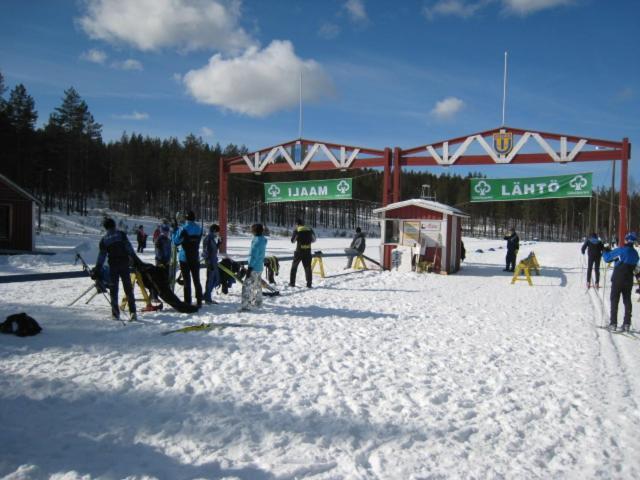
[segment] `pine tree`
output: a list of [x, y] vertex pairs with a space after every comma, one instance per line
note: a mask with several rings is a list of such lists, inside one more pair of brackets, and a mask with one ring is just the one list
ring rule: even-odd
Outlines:
[[5, 111], [10, 123], [18, 133], [33, 132], [35, 127], [35, 122], [37, 121], [38, 115], [35, 109], [35, 103], [33, 99], [27, 92], [23, 84], [18, 84], [11, 92], [8, 102], [6, 102]]
[[[66, 160], [66, 166], [65, 171], [67, 183], [66, 200], [66, 209], [68, 215], [72, 209], [86, 215], [86, 205], [89, 181], [88, 176], [89, 152], [102, 143], [101, 134], [101, 125], [96, 122], [86, 103], [74, 88], [65, 90], [62, 104], [54, 110], [49, 119], [48, 130], [63, 143]], [[94, 176], [103, 170], [99, 162], [95, 162], [92, 169]]]

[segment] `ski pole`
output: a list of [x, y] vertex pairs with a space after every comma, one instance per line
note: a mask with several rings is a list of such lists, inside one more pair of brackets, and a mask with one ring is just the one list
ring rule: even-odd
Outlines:
[[606, 292], [606, 288], [607, 282], [606, 284], [607, 276], [608, 264], [605, 264], [604, 272], [603, 287], [603, 294], [601, 304], [601, 327], [605, 327], [604, 305], [605, 304]]

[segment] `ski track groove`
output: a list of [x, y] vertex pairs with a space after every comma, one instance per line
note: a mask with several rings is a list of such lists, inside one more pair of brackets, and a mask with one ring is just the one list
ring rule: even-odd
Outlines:
[[[591, 325], [594, 330], [598, 346], [598, 350], [600, 370], [598, 376], [607, 380], [606, 384], [600, 389], [603, 408], [608, 409], [615, 408], [619, 397], [627, 398], [633, 405], [632, 412], [638, 412], [638, 404], [635, 399], [633, 386], [630, 381], [630, 372], [624, 357], [624, 349], [618, 342], [624, 343], [628, 340], [620, 338], [617, 342], [612, 333], [597, 327], [598, 325], [605, 326], [609, 323], [609, 304], [604, 299], [606, 291], [603, 287], [601, 299], [600, 292], [593, 289], [587, 291], [592, 309], [592, 321]], [[619, 444], [626, 439], [616, 438], [603, 434], [610, 448], [614, 449], [618, 459], [612, 467], [619, 475], [624, 465], [628, 464], [628, 454]], [[606, 422], [616, 421], [618, 435], [622, 432], [629, 435], [625, 430], [628, 423], [617, 420], [621, 413], [617, 412], [617, 416], [606, 418]], [[634, 467], [630, 473], [631, 478], [637, 478], [639, 473]], [[606, 355], [602, 349], [603, 344], [612, 355]], [[606, 450], [608, 460], [613, 457], [611, 450]], [[615, 380], [615, 392], [611, 387], [611, 380]], [[602, 420], [598, 419], [599, 425], [603, 425]], [[603, 270], [601, 276], [607, 275]]]

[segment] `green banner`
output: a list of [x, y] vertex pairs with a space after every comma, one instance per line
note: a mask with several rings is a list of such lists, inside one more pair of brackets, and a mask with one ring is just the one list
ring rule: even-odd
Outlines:
[[471, 202], [507, 201], [559, 198], [592, 197], [592, 173], [579, 173], [579, 174], [524, 178], [490, 179], [472, 178], [470, 185], [470, 198]]
[[292, 182], [264, 183], [265, 203], [303, 201], [332, 200], [339, 200], [352, 199], [352, 178], [347, 178], [343, 179], [332, 179]]

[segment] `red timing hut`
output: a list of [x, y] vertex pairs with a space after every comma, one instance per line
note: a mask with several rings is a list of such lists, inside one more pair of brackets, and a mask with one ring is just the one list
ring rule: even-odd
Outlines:
[[31, 251], [35, 249], [34, 215], [35, 205], [42, 205], [38, 199], [0, 173], [0, 253], [15, 253], [15, 251]]
[[469, 216], [458, 209], [435, 201], [422, 199], [413, 199], [390, 204], [373, 212], [382, 214], [381, 223], [381, 235], [382, 239], [381, 254], [385, 268], [392, 268], [392, 250], [397, 249], [410, 255], [403, 255], [402, 263], [411, 266], [411, 260], [416, 255], [420, 255], [419, 259], [433, 264], [433, 270], [442, 273], [453, 273], [459, 270], [460, 266], [461, 244], [461, 220]]

